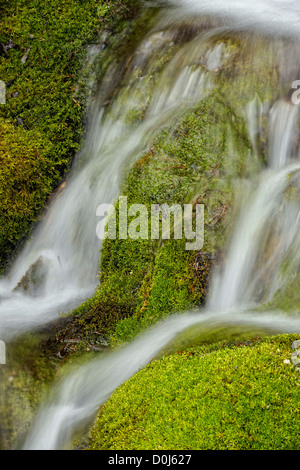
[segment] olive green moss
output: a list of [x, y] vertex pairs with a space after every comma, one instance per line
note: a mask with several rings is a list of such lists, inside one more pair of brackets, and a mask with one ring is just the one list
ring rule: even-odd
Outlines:
[[0, 78], [6, 85], [6, 104], [0, 104], [0, 158], [1, 162], [0, 225], [0, 272], [36, 220], [48, 197], [62, 179], [68, 169], [83, 137], [85, 115], [89, 97], [93, 69], [87, 60], [87, 44], [92, 43], [99, 43], [103, 49], [103, 59], [97, 70], [98, 77], [103, 75], [105, 69], [115, 56], [113, 49], [120, 41], [124, 50], [132, 18], [136, 15], [140, 4], [138, 0], [124, 0], [123, 2], [98, 0], [88, 0], [84, 2], [77, 0], [39, 2], [35, 0], [16, 0], [9, 2], [1, 3], [0, 46]]
[[[127, 196], [128, 205], [141, 202], [147, 206], [149, 213], [151, 204], [173, 204], [196, 203], [205, 205], [205, 242], [201, 252], [186, 250], [186, 239], [174, 240], [171, 233], [171, 240], [118, 240], [105, 239], [101, 253], [100, 285], [94, 297], [87, 308], [82, 307], [74, 312], [76, 335], [108, 334], [112, 343], [128, 341], [138, 332], [164, 316], [173, 312], [186, 310], [203, 304], [206, 297], [210, 270], [226, 240], [225, 228], [230, 222], [228, 215], [230, 211], [234, 178], [247, 169], [246, 163], [250, 145], [244, 136], [239, 138], [229, 108], [220, 103], [218, 93], [213, 93], [211, 97], [202, 102], [194, 109], [184, 115], [180, 122], [162, 131], [149, 150], [143, 154], [129, 172], [122, 189], [122, 194]], [[232, 142], [239, 146], [241, 158], [235, 166], [236, 152]]]
[[[211, 265], [226, 241], [225, 230], [228, 226], [234, 180], [248, 175], [253, 165], [244, 117], [241, 111], [244, 98], [258, 93], [262, 100], [271, 98], [276, 80], [273, 69], [266, 61], [266, 50], [262, 44], [257, 47], [264, 53], [249, 58], [249, 45], [245, 38], [222, 38], [228, 61], [213, 74], [216, 88], [212, 95], [161, 132], [149, 150], [144, 153], [130, 171], [121, 191], [128, 197], [128, 203], [161, 204], [201, 203], [205, 205], [205, 244], [201, 253], [185, 251], [185, 241], [108, 240], [104, 243], [101, 260], [100, 285], [94, 297], [86, 302], [74, 312], [75, 323], [72, 335], [88, 337], [97, 343], [98, 336], [109, 335], [113, 342], [128, 340], [145, 327], [167, 314], [201, 305], [205, 302]], [[54, 1], [45, 12], [32, 1], [32, 15], [27, 16], [29, 5], [20, 1], [18, 17], [13, 10], [7, 12], [5, 44], [12, 38], [17, 45], [1, 57], [2, 62], [10, 65], [4, 70], [19, 70], [20, 77], [10, 85], [8, 105], [1, 108], [5, 113], [5, 140], [10, 142], [3, 157], [5, 164], [3, 218], [1, 244], [3, 257], [9, 256], [45, 203], [47, 197], [70, 164], [70, 148], [67, 143], [66, 131], [77, 149], [82, 133], [82, 115], [86, 99], [85, 80], [77, 81], [79, 67], [85, 56], [83, 44], [91, 40], [92, 32], [99, 31], [101, 39], [111, 32], [109, 53], [102, 55], [102, 73], [113, 60], [136, 46], [138, 29], [150, 29], [155, 12], [136, 17], [133, 33], [129, 34], [127, 19], [136, 13], [138, 2], [91, 2], [88, 8], [73, 8], [76, 2], [65, 3], [56, 13]], [[148, 84], [144, 91], [151, 95], [154, 80], [184, 41], [192, 40], [193, 34], [183, 36], [181, 30], [165, 51], [158, 52], [145, 80]], [[142, 105], [131, 110], [123, 119], [130, 122], [143, 119], [147, 97], [142, 94], [140, 98]], [[41, 71], [48, 77], [61, 77], [51, 88], [51, 97], [49, 101], [49, 82], [41, 79]], [[73, 39], [74, 33], [83, 19], [87, 22], [80, 29], [80, 38]], [[23, 156], [18, 173], [15, 169], [15, 161], [20, 152]], [[36, 92], [25, 100], [29, 82]], [[65, 111], [73, 117], [62, 124], [61, 119]], [[56, 28], [57, 14], [61, 14], [61, 30]], [[113, 83], [111, 98], [115, 95], [118, 83]], [[29, 54], [24, 65], [21, 60], [27, 50]], [[145, 72], [135, 70], [136, 80]], [[20, 116], [25, 126], [16, 126]], [[26, 18], [25, 28], [21, 19], [22, 13]], [[51, 67], [47, 64], [51, 49]], [[67, 158], [63, 160], [59, 157], [62, 151]], [[246, 93], [242, 93], [247, 81]], [[24, 133], [28, 141], [21, 139]], [[125, 35], [126, 41], [119, 41]], [[215, 45], [220, 41], [216, 36]], [[61, 334], [69, 336], [68, 331]]]
[[[205, 283], [200, 281], [200, 268], [203, 267], [202, 276], [208, 275], [208, 263], [195, 267], [197, 252], [185, 250], [186, 240], [153, 240], [119, 240], [118, 235], [116, 240], [105, 239], [101, 255], [100, 285], [87, 310], [84, 306], [75, 311], [75, 328], [78, 334], [109, 334], [121, 319], [121, 323], [114, 334], [115, 341], [129, 340], [140, 329], [169, 313], [190, 308], [201, 304], [205, 296]], [[222, 116], [227, 123], [226, 109], [213, 98], [202, 103], [192, 112], [187, 113], [178, 124], [162, 132], [149, 151], [143, 154], [130, 171], [123, 186], [122, 194], [127, 196], [128, 207], [135, 203], [144, 203], [150, 212], [151, 204], [181, 204], [196, 201], [203, 204], [209, 200], [206, 209], [206, 239], [203, 251], [218, 250], [215, 241], [216, 229], [220, 232], [218, 239], [220, 243], [222, 230], [221, 225], [225, 219], [226, 207], [222, 215], [223, 208], [230, 200], [229, 181], [216, 179], [215, 174], [221, 175], [228, 153], [226, 140], [227, 124], [221, 126]], [[220, 120], [216, 120], [218, 112]], [[116, 208], [118, 214], [118, 202]]]
[[59, 359], [49, 356], [49, 351], [46, 352], [43, 346], [43, 342], [48, 335], [43, 334], [27, 334], [22, 336], [17, 340], [6, 345], [6, 365], [0, 365], [0, 450], [4, 450], [14, 448], [21, 445], [23, 439], [31, 424], [40, 402], [54, 378], [59, 364]]
[[35, 216], [43, 205], [52, 188], [52, 182], [55, 175], [55, 170], [50, 159], [45, 156], [50, 147], [50, 142], [46, 140], [41, 132], [36, 129], [28, 131], [23, 128], [17, 128], [0, 117], [0, 140], [5, 143], [0, 150], [0, 162], [1, 166], [0, 181], [0, 196], [1, 200], [0, 217], [1, 221], [0, 228], [0, 243], [1, 261], [5, 261], [18, 241], [23, 237], [27, 230], [29, 221], [33, 221]]
[[291, 363], [285, 365], [284, 360], [291, 358], [293, 340], [298, 339], [297, 335], [283, 335], [261, 340], [259, 338], [227, 344], [220, 344], [209, 347], [205, 346], [180, 352], [151, 363], [119, 388], [101, 409], [92, 432], [90, 449], [144, 450], [148, 449], [159, 450], [299, 450], [298, 428], [299, 418], [299, 370]]

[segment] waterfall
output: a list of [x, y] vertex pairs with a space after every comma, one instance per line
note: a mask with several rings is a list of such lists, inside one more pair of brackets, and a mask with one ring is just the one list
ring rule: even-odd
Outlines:
[[[99, 204], [115, 202], [124, 173], [136, 159], [139, 153], [149, 145], [158, 131], [189, 108], [209, 95], [214, 88], [214, 71], [223, 61], [222, 45], [210, 45], [210, 37], [225, 30], [258, 30], [275, 36], [284, 33], [299, 37], [300, 6], [294, 1], [283, 2], [291, 8], [282, 9], [282, 2], [272, 0], [245, 2], [241, 0], [231, 2], [221, 1], [174, 0], [175, 7], [162, 13], [162, 31], [155, 30], [137, 47], [131, 66], [125, 73], [126, 87], [118, 94], [108, 110], [98, 104], [105, 90], [101, 89], [90, 111], [91, 117], [86, 139], [64, 186], [54, 199], [32, 237], [19, 256], [7, 277], [0, 284], [0, 323], [1, 339], [11, 338], [57, 317], [61, 312], [69, 310], [91, 295], [97, 284], [98, 261], [97, 257], [101, 244], [96, 235], [96, 209]], [[258, 314], [250, 310], [271, 299], [278, 290], [290, 281], [281, 272], [283, 263], [289, 261], [297, 272], [300, 260], [300, 208], [298, 203], [285, 197], [291, 181], [298, 190], [300, 183], [300, 165], [297, 144], [294, 140], [298, 124], [298, 108], [280, 97], [265, 115], [269, 122], [268, 159], [251, 181], [241, 200], [238, 217], [226, 251], [224, 265], [218, 267], [212, 280], [206, 309], [200, 313], [187, 313], [169, 318], [140, 337], [124, 348], [104, 355], [80, 367], [54, 386], [49, 398], [41, 407], [24, 444], [24, 449], [57, 449], [68, 445], [74, 430], [94, 417], [98, 407], [108, 399], [115, 389], [156, 356], [161, 349], [181, 332], [190, 327], [214, 329], [221, 325], [227, 328], [238, 325], [242, 328], [260, 328], [272, 332], [300, 333], [300, 319], [286, 317], [283, 313], [273, 312]], [[145, 77], [151, 70], [151, 58], [154, 50], [167, 49], [174, 33], [167, 25], [180, 23], [184, 16], [203, 19], [204, 15], [219, 23], [210, 31], [201, 33], [177, 52], [159, 77], [145, 103], [145, 117], [140, 123], [128, 123], [124, 118], [132, 108], [140, 105], [140, 95], [146, 86], [143, 78], [136, 80], [134, 76], [134, 64], [143, 64]], [[47, 267], [44, 283], [36, 297], [14, 290], [18, 283], [34, 263], [41, 258]], [[265, 106], [249, 95], [249, 105], [244, 113], [248, 120], [249, 137], [255, 155]], [[195, 66], [195, 59], [205, 57], [206, 69]], [[270, 238], [273, 246], [272, 252], [267, 254]], [[110, 81], [110, 69], [106, 81]]]
[[[139, 153], [149, 145], [157, 131], [164, 125], [196, 102], [207, 96], [213, 87], [209, 72], [194, 69], [191, 59], [185, 62], [178, 61], [176, 55], [154, 89], [148, 104], [147, 115], [141, 124], [128, 124], [124, 118], [136, 104], [143, 85], [143, 81], [136, 81], [134, 77], [135, 68], [129, 72], [127, 89], [123, 93], [130, 90], [130, 97], [124, 101], [122, 94], [113, 104], [107, 114], [98, 104], [103, 93], [102, 88], [91, 110], [92, 117], [85, 142], [63, 187], [48, 208], [44, 218], [37, 227], [33, 235], [17, 259], [7, 277], [0, 282], [0, 330], [2, 339], [7, 339], [57, 318], [59, 313], [69, 311], [91, 295], [96, 287], [99, 261], [97, 254], [101, 246], [95, 228], [97, 224], [96, 211], [98, 205], [113, 203], [118, 195], [123, 174]], [[46, 275], [42, 284], [33, 297], [14, 289], [34, 264], [41, 261], [45, 267]], [[133, 60], [140, 61], [143, 53], [143, 61], [147, 63], [154, 51], [149, 47], [149, 38], [139, 47]], [[159, 43], [162, 48], [171, 41], [169, 37], [161, 35]], [[204, 41], [200, 41], [193, 53], [201, 54]], [[113, 72], [109, 71], [104, 83], [111, 80]], [[151, 44], [156, 42], [158, 34], [154, 33]], [[213, 54], [213, 50], [208, 52], [208, 56]]]
[[[289, 211], [285, 214], [279, 211], [288, 182], [287, 175], [294, 170], [300, 170], [300, 165], [286, 168], [277, 174], [272, 172], [262, 176], [259, 186], [251, 196], [253, 200], [243, 205], [241, 214], [231, 241], [224, 271], [213, 280], [213, 286], [209, 304], [211, 308], [219, 309], [233, 307], [255, 300], [261, 294], [263, 274], [261, 272], [256, 277], [254, 267], [262, 251], [261, 240], [266, 241], [272, 218], [277, 225], [276, 229], [282, 240], [277, 240], [278, 244], [272, 255], [272, 260], [268, 260], [263, 267], [264, 272], [272, 261], [280, 266], [282, 259], [299, 233], [300, 212], [298, 207], [295, 214]], [[292, 234], [287, 230], [290, 226], [286, 221], [293, 219]], [[268, 289], [271, 290], [272, 284], [269, 279]], [[273, 269], [272, 273], [276, 275], [278, 271]]]

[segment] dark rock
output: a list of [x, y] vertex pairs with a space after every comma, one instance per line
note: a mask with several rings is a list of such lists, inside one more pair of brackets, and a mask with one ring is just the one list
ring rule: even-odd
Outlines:
[[14, 290], [17, 291], [21, 291], [29, 295], [34, 296], [39, 294], [41, 290], [44, 286], [48, 272], [49, 266], [50, 261], [46, 258], [42, 256], [40, 256], [35, 263], [31, 265]]

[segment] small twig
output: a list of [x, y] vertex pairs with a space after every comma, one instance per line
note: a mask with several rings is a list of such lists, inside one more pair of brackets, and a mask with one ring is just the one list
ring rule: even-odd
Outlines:
[[140, 315], [145, 308], [146, 308], [148, 300], [146, 299], [145, 298], [143, 305], [137, 314], [136, 318], [137, 317], [138, 319]]
[[32, 126], [31, 127], [32, 130], [43, 117], [51, 112], [52, 111], [49, 111], [43, 114], [38, 118], [34, 121], [34, 125]]
[[39, 158], [43, 161], [45, 160], [40, 156], [35, 148], [34, 149], [34, 150], [38, 158]]
[[129, 12], [131, 11], [118, 0], [116, 1], [125, 9]]
[[225, 213], [228, 206], [231, 202], [231, 200], [229, 200], [223, 207], [221, 212], [219, 216], [215, 222], [214, 221], [214, 225], [218, 223], [218, 221], [222, 218]]
[[81, 108], [81, 106], [79, 102], [75, 99], [73, 97], [73, 100], [78, 107]]

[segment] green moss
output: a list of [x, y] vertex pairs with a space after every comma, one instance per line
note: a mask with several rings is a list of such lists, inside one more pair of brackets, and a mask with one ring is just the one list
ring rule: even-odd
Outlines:
[[[36, 0], [14, 0], [10, 2], [1, 2], [0, 51], [0, 79], [6, 83], [6, 104], [0, 107], [0, 272], [12, 261], [12, 257], [37, 220], [49, 196], [62, 180], [69, 168], [83, 136], [88, 101], [94, 89], [90, 88], [92, 78], [103, 76], [107, 67], [117, 54], [116, 49], [126, 52], [132, 46], [136, 31], [132, 34], [132, 19], [137, 16], [140, 25], [146, 22], [146, 14], [138, 16], [140, 2], [136, 0], [109, 1], [89, 0], [83, 2], [76, 0], [40, 2]], [[28, 429], [42, 397], [68, 350], [77, 353], [77, 343], [58, 344], [48, 331], [44, 334], [25, 335], [7, 346], [7, 365], [0, 368], [0, 449], [7, 449], [19, 444]], [[35, 264], [17, 288], [34, 291], [41, 282], [42, 266]], [[87, 46], [94, 42], [103, 50], [97, 63], [91, 63], [87, 56]], [[80, 308], [81, 313], [89, 309], [93, 301], [89, 300]], [[78, 345], [79, 354], [86, 348]], [[91, 349], [94, 345], [91, 338], [88, 343]]]
[[151, 363], [118, 389], [101, 409], [92, 433], [90, 449], [143, 450], [147, 449], [204, 450], [294, 450], [299, 449], [298, 431], [299, 409], [298, 403], [299, 389], [299, 372], [293, 365], [282, 363], [286, 359], [290, 359], [292, 342], [297, 335], [283, 335], [265, 339], [218, 346], [213, 348], [201, 347], [192, 350], [182, 351]]
[[[208, 97], [186, 113], [176, 122], [162, 130], [149, 150], [142, 155], [136, 164], [132, 167], [124, 184], [123, 192], [128, 198], [129, 203], [144, 203], [150, 211], [150, 204], [167, 204], [202, 203], [205, 207], [205, 240], [203, 248], [200, 253], [186, 251], [184, 247], [185, 240], [160, 241], [155, 250], [155, 257], [147, 272], [140, 291], [143, 301], [131, 319], [126, 318], [117, 323], [112, 335], [112, 344], [132, 339], [135, 334], [167, 314], [196, 307], [205, 303], [209, 275], [213, 262], [224, 247], [233, 222], [230, 209], [236, 188], [236, 181], [249, 177], [258, 170], [265, 160], [264, 145], [259, 148], [259, 155], [254, 156], [249, 140], [244, 110], [248, 101], [256, 96], [258, 100], [270, 102], [276, 98], [276, 86], [278, 89], [278, 78], [272, 66], [265, 40], [261, 38], [255, 42], [259, 53], [252, 54], [252, 40], [242, 36], [238, 38], [231, 37], [222, 38], [226, 60], [220, 70], [216, 70], [214, 78], [215, 88]], [[109, 253], [109, 246], [104, 244], [102, 254]], [[261, 141], [265, 139], [265, 129], [261, 128]]]
[[[126, 196], [128, 205], [142, 202], [147, 208], [150, 215], [152, 204], [168, 204], [201, 203], [205, 205], [205, 242], [201, 253], [186, 250], [186, 239], [174, 240], [172, 231], [170, 240], [147, 240], [118, 240], [105, 240], [101, 254], [101, 264], [100, 285], [91, 309], [83, 315], [75, 315], [76, 331], [83, 330], [88, 334], [95, 331], [109, 335], [112, 344], [130, 340], [141, 330], [172, 312], [187, 310], [204, 303], [207, 290], [207, 281], [214, 254], [220, 250], [224, 243], [224, 227], [228, 220], [227, 215], [232, 195], [232, 177], [241, 171], [242, 160], [238, 162], [238, 167], [228, 164], [228, 159], [234, 158], [234, 150], [228, 144], [228, 135], [235, 142], [240, 142], [234, 126], [230, 126], [230, 110], [220, 102], [217, 92], [187, 113], [177, 122], [162, 130], [150, 149], [142, 155], [129, 171], [122, 188], [122, 194]], [[244, 144], [242, 155], [246, 159], [247, 148]], [[116, 209], [118, 215], [118, 203]]]
[[109, 46], [103, 51], [101, 65], [97, 72], [98, 76], [103, 74], [105, 69], [115, 55], [114, 47], [121, 42], [124, 49], [126, 28], [137, 11], [139, 2], [135, 0], [125, 0], [121, 3], [90, 0], [83, 2], [76, 0], [61, 1], [55, 0], [42, 4], [36, 0], [15, 0], [4, 4], [0, 29], [0, 78], [6, 85], [6, 105], [0, 105], [0, 138], [1, 142], [0, 157], [1, 161], [0, 266], [1, 271], [14, 251], [37, 219], [40, 211], [45, 205], [46, 200], [68, 170], [82, 139], [86, 109], [91, 90], [89, 89], [93, 67], [86, 62], [87, 52], [86, 44], [104, 41], [103, 36], [106, 31], [105, 46]]
[[0, 118], [0, 140], [5, 143], [0, 150], [0, 162], [1, 166], [0, 183], [0, 202], [1, 206], [0, 213], [0, 249], [2, 262], [7, 258], [16, 244], [23, 236], [28, 228], [28, 224], [33, 222], [37, 213], [44, 204], [49, 193], [52, 188], [53, 181], [57, 175], [55, 168], [48, 153], [51, 144], [38, 129], [28, 131], [20, 127], [16, 128]]

